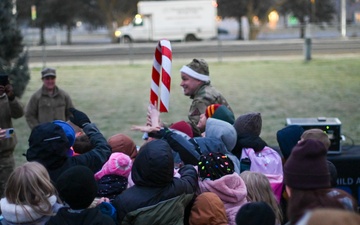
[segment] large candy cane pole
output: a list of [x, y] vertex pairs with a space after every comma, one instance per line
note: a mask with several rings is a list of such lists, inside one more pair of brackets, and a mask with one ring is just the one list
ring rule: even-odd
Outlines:
[[[152, 75], [150, 95], [150, 102], [158, 108], [160, 112], [168, 112], [169, 110], [170, 87], [171, 83], [171, 75], [172, 53], [170, 41], [166, 40], [160, 40], [155, 50], [155, 55], [152, 70]], [[159, 94], [159, 88], [160, 90], [160, 97]], [[160, 81], [160, 76], [161, 78], [161, 84]]]

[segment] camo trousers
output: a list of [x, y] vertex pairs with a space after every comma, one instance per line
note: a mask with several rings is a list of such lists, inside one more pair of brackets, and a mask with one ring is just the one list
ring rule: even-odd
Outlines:
[[6, 183], [8, 179], [8, 178], [13, 171], [15, 167], [15, 161], [12, 153], [10, 156], [4, 157], [0, 156], [0, 196], [3, 197], [4, 192]]

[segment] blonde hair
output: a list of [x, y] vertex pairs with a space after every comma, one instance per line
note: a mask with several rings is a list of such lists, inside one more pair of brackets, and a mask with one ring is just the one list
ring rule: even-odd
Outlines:
[[[53, 215], [53, 210], [48, 198], [53, 195], [58, 197], [56, 189], [51, 182], [48, 172], [44, 166], [37, 162], [27, 162], [21, 166], [17, 167], [10, 175], [6, 184], [4, 193], [6, 198], [9, 203], [18, 205], [22, 207], [26, 213], [27, 211], [25, 205], [30, 207], [37, 213], [41, 215], [48, 216]], [[33, 219], [29, 213], [28, 212], [29, 217]]]
[[245, 171], [240, 174], [240, 177], [244, 180], [247, 190], [247, 200], [251, 202], [258, 202], [263, 201], [269, 204], [269, 205], [273, 210], [276, 216], [278, 222], [281, 223], [283, 219], [283, 216], [282, 211], [271, 188], [270, 183], [268, 179], [264, 174], [256, 172], [249, 171]]

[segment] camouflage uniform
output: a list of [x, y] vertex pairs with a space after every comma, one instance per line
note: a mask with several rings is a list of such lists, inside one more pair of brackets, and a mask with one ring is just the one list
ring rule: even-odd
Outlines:
[[201, 134], [200, 130], [196, 126], [199, 121], [200, 117], [200, 113], [201, 114], [205, 113], [206, 107], [212, 104], [221, 104], [227, 106], [228, 109], [232, 112], [233, 112], [231, 108], [226, 100], [215, 88], [210, 85], [210, 83], [204, 83], [204, 85], [200, 86], [196, 93], [189, 98], [193, 99], [192, 103], [190, 107], [188, 117], [193, 130], [194, 136], [200, 136]]
[[[0, 196], [4, 195], [3, 194], [6, 182], [10, 174], [14, 170], [15, 164], [13, 154], [17, 141], [15, 134], [13, 137], [1, 140], [0, 141]], [[2, 129], [9, 128], [13, 128], [12, 122], [12, 118], [16, 119], [22, 117], [24, 113], [23, 109], [23, 105], [15, 98], [14, 100], [10, 101], [5, 93], [3, 96], [0, 96], [0, 126]]]
[[32, 129], [41, 123], [50, 122], [54, 120], [61, 120], [65, 121], [69, 120], [70, 113], [68, 109], [74, 107], [71, 99], [68, 93], [61, 89], [56, 86], [53, 95], [49, 95], [44, 86], [34, 93], [31, 97], [26, 107], [25, 112], [25, 117], [30, 129]]

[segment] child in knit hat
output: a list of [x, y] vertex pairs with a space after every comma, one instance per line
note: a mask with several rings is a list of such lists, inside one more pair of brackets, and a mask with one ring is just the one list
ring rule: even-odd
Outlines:
[[107, 139], [108, 143], [112, 149], [112, 152], [121, 152], [126, 154], [127, 155], [134, 161], [138, 153], [137, 147], [134, 141], [128, 136], [124, 134], [120, 133], [118, 133]]
[[188, 123], [183, 120], [176, 122], [170, 125], [169, 128], [173, 130], [179, 131], [185, 134], [186, 136], [187, 134], [187, 138], [192, 138], [194, 137], [193, 132], [191, 127]]
[[189, 220], [189, 225], [228, 225], [228, 221], [225, 209], [224, 204], [221, 200], [215, 193], [209, 192], [205, 192], [196, 197], [195, 201], [191, 209]]
[[110, 199], [110, 200], [114, 199], [117, 195], [121, 194], [127, 187], [128, 183], [128, 177], [130, 173], [132, 166], [132, 162], [131, 158], [127, 155], [123, 153], [119, 152], [115, 152], [111, 154], [109, 159], [103, 166], [101, 170], [94, 175], [96, 182], [97, 180], [98, 186], [97, 197], [106, 197]]
[[59, 176], [65, 171], [73, 166], [78, 165], [86, 166], [94, 172], [99, 171], [104, 163], [107, 161], [111, 154], [111, 149], [106, 140], [94, 123], [91, 123], [90, 119], [85, 113], [73, 108], [70, 110], [73, 116], [69, 119], [76, 125], [81, 127], [95, 147], [90, 151], [83, 154], [70, 157], [67, 153], [71, 145], [63, 129], [60, 125], [51, 122], [40, 124], [32, 129], [29, 139], [29, 148], [26, 153], [27, 161], [35, 161], [39, 162], [45, 166], [49, 173], [50, 177], [53, 182], [56, 182]]
[[301, 126], [297, 125], [289, 125], [277, 131], [276, 136], [279, 147], [281, 152], [283, 156], [283, 160], [284, 164], [285, 162], [289, 156], [293, 148], [298, 142], [301, 138], [302, 133], [303, 135], [304, 130]]
[[131, 176], [135, 185], [129, 188], [115, 198], [113, 203], [117, 211], [117, 216], [119, 224], [157, 224], [161, 225], [174, 224], [182, 224], [184, 219], [184, 209], [192, 199], [198, 186], [197, 179], [198, 179], [196, 171], [192, 165], [185, 165], [179, 170], [180, 178], [173, 178], [174, 168], [174, 163], [170, 145], [163, 140], [152, 140], [141, 146], [139, 153], [133, 165]]
[[357, 204], [353, 197], [344, 191], [336, 188], [331, 188], [330, 183], [330, 175], [326, 158], [327, 154], [327, 150], [325, 146], [322, 142], [313, 139], [309, 139], [300, 142], [295, 146], [284, 166], [284, 183], [286, 186], [286, 191], [289, 197], [287, 214], [290, 222], [290, 224], [295, 224], [304, 214], [307, 210], [327, 207], [353, 211], [357, 211]]
[[317, 140], [323, 143], [326, 149], [329, 149], [331, 142], [328, 136], [323, 130], [314, 128], [316, 129], [309, 129], [303, 132], [302, 136], [301, 134], [301, 138], [300, 142], [301, 141], [309, 139], [312, 139]]
[[[304, 132], [301, 136], [301, 138], [299, 142], [302, 141], [309, 139], [317, 140], [323, 143], [326, 149], [329, 150], [330, 146], [331, 146], [331, 142], [328, 135], [322, 130], [321, 129], [313, 128], [315, 129], [311, 129], [304, 131]], [[331, 186], [334, 187], [337, 185], [337, 169], [336, 167], [331, 161], [327, 160], [328, 170], [329, 168], [331, 182]]]
[[223, 202], [225, 207], [228, 220], [230, 225], [235, 225], [235, 218], [236, 214], [241, 206], [247, 202], [246, 196], [247, 196], [246, 186], [243, 180], [238, 173], [234, 173], [234, 166], [232, 160], [227, 156], [223, 154], [219, 153], [210, 153], [205, 155], [202, 155], [198, 164], [199, 182], [199, 188], [201, 193], [208, 192], [212, 192], [218, 195]]
[[233, 153], [240, 158], [243, 148], [252, 148], [256, 152], [261, 151], [268, 144], [260, 138], [260, 135], [262, 127], [262, 121], [261, 114], [257, 112], [253, 112], [241, 115], [235, 120], [234, 127], [236, 131], [238, 136], [238, 140], [234, 150], [233, 149]]
[[236, 216], [236, 225], [274, 225], [276, 224], [275, 220], [276, 220], [274, 211], [271, 208], [266, 202], [250, 202], [241, 207], [238, 212]]
[[72, 156], [74, 155], [74, 151], [73, 151], [72, 147], [74, 144], [75, 140], [75, 136], [76, 136], [74, 128], [68, 123], [61, 120], [56, 120], [52, 123], [59, 125], [64, 131], [69, 142], [69, 146], [70, 145], [68, 150], [67, 153], [68, 156]]
[[[244, 170], [248, 170], [262, 173], [267, 176], [271, 184], [274, 194], [280, 199], [283, 186], [282, 179], [283, 181], [283, 169], [281, 156], [278, 152], [268, 146], [267, 144], [260, 136], [262, 125], [262, 118], [260, 112], [252, 112], [239, 116], [236, 120], [234, 124], [237, 134], [237, 142], [232, 152], [234, 154], [240, 158], [240, 164], [241, 172]], [[245, 169], [245, 165], [249, 165], [248, 168]]]
[[197, 125], [201, 132], [203, 132], [205, 131], [206, 121], [208, 118], [212, 118], [222, 120], [231, 124], [232, 125], [233, 124], [235, 120], [233, 112], [228, 109], [225, 105], [217, 104], [213, 104], [206, 107], [205, 113], [201, 114], [200, 117], [199, 121]]
[[47, 224], [51, 225], [60, 224], [68, 224], [77, 225], [85, 224], [90, 225], [95, 224], [99, 225], [101, 224], [108, 225], [115, 224], [114, 220], [109, 216], [102, 213], [99, 207], [92, 208], [88, 208], [91, 204], [96, 196], [97, 190], [97, 184], [95, 180], [93, 172], [88, 167], [82, 166], [73, 166], [61, 174], [57, 180], [56, 185], [58, 191], [61, 198], [67, 206], [60, 209], [57, 214], [50, 219]]

